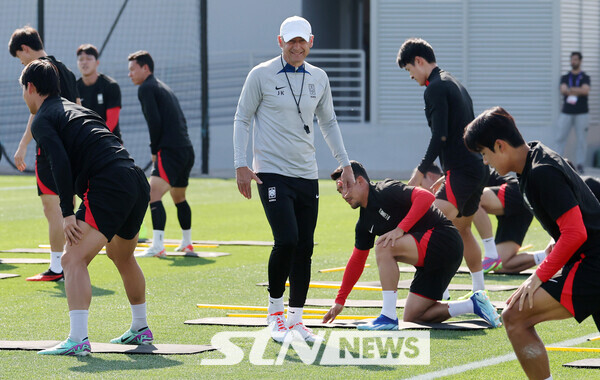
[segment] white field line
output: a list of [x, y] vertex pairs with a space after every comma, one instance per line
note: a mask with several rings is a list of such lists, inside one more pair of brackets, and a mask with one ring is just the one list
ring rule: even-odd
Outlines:
[[[425, 380], [438, 378], [457, 374], [476, 369], [494, 365], [509, 361], [516, 360], [516, 355], [513, 353], [482, 360], [457, 366], [412, 377], [406, 380]], [[547, 345], [550, 347], [567, 347], [576, 345], [585, 342], [590, 338], [597, 336], [597, 333], [593, 333], [582, 337], [576, 338], [553, 344]]]
[[13, 187], [10, 187], [0, 188], [0, 191], [6, 191], [21, 190], [30, 189], [34, 189], [37, 187], [35, 186], [17, 186]]

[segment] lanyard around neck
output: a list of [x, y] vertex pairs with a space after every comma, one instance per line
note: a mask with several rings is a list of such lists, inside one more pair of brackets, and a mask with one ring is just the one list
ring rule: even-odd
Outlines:
[[284, 73], [286, 78], [295, 103], [297, 107], [298, 114], [303, 124], [304, 129], [307, 134], [310, 134], [310, 129], [303, 119], [303, 118], [300, 107], [299, 106], [301, 100], [303, 89], [306, 71], [304, 68], [303, 73], [301, 88], [298, 99], [297, 100], [292, 88], [291, 83], [288, 76], [284, 65], [282, 56], [280, 56], [280, 58], [283, 70], [282, 70]]

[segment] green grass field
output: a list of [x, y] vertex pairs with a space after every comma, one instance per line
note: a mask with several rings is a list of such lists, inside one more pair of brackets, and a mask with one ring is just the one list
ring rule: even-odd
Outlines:
[[[407, 378], [439, 371], [509, 354], [512, 350], [503, 328], [481, 331], [431, 331], [431, 363], [427, 366], [339, 366], [305, 365], [291, 349], [282, 366], [259, 366], [251, 364], [248, 358], [252, 344], [250, 338], [233, 340], [245, 351], [242, 363], [229, 366], [202, 366], [202, 358], [224, 358], [216, 351], [195, 355], [174, 356], [97, 354], [82, 358], [41, 356], [31, 351], [0, 351], [0, 378], [122, 378], [136, 376], [143, 378], [299, 378], [309, 379], [332, 378]], [[146, 277], [149, 323], [155, 335], [155, 343], [208, 344], [217, 332], [259, 330], [250, 328], [185, 325], [184, 320], [213, 316], [224, 316], [225, 312], [197, 309], [196, 303], [266, 305], [267, 290], [254, 284], [267, 280], [266, 265], [271, 250], [267, 247], [220, 247], [212, 250], [230, 252], [230, 256], [212, 259], [176, 258], [139, 260]], [[47, 265], [0, 265], [0, 273], [16, 273], [21, 277], [0, 280], [0, 340], [64, 340], [69, 332], [68, 311], [63, 283], [28, 283], [25, 278], [45, 270]], [[246, 200], [238, 192], [234, 180], [194, 179], [190, 183], [188, 200], [193, 209], [193, 238], [207, 240], [272, 240], [271, 234], [255, 188], [253, 200]], [[47, 226], [35, 188], [34, 177], [4, 176], [0, 180], [0, 249], [34, 247], [47, 243]], [[339, 196], [332, 181], [321, 181], [320, 211], [315, 240], [318, 244], [314, 249], [312, 280], [341, 280], [342, 272], [322, 274], [317, 270], [345, 265], [354, 244], [354, 225], [358, 216]], [[106, 256], [97, 256], [89, 267], [93, 288], [93, 298], [90, 310], [89, 333], [91, 341], [106, 342], [122, 333], [130, 324], [130, 309], [117, 271]], [[590, 318], [580, 325], [571, 320], [543, 323], [537, 330], [546, 344], [556, 343], [598, 332]], [[549, 356], [553, 378], [587, 379], [599, 376], [599, 370], [566, 369], [561, 364], [580, 359], [598, 357], [599, 354], [551, 352]], [[476, 379], [517, 379], [525, 377], [517, 361], [513, 360], [452, 375], [447, 378]], [[181, 238], [175, 209], [170, 199], [164, 198], [168, 218], [166, 238]], [[523, 244], [533, 244], [535, 249], [545, 248], [548, 237], [535, 220]], [[525, 277], [492, 275], [485, 278], [488, 284], [519, 284]], [[361, 281], [378, 280], [375, 259], [372, 253]], [[335, 298], [336, 290], [310, 289], [309, 298]], [[354, 291], [350, 297], [356, 299], [380, 299], [380, 292]], [[269, 341], [264, 359], [276, 359], [281, 346]], [[48, 258], [48, 254], [15, 254], [1, 253], [0, 258], [17, 257]], [[343, 314], [378, 314], [379, 309], [345, 309]], [[491, 300], [506, 300], [510, 292], [491, 292]], [[470, 276], [458, 274], [452, 283], [470, 283]], [[578, 345], [584, 347], [600, 347], [600, 342], [589, 342]], [[150, 217], [144, 222], [151, 235]], [[407, 291], [399, 290], [399, 297], [406, 298]], [[401, 274], [401, 279], [412, 278], [410, 274]], [[460, 297], [460, 292], [452, 292], [452, 298]]]

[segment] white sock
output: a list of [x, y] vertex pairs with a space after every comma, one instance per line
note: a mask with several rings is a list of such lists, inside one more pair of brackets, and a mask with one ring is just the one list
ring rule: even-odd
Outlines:
[[288, 307], [288, 311], [286, 321], [287, 321], [287, 325], [290, 327], [300, 322], [302, 322], [303, 311], [303, 307]]
[[488, 258], [497, 259], [498, 255], [495, 242], [493, 237], [490, 238], [482, 240], [484, 246], [484, 250], [485, 252], [484, 257]]
[[484, 277], [483, 270], [480, 271], [471, 273], [472, 279], [472, 288], [473, 292], [477, 291], [478, 290], [485, 290]]
[[381, 313], [389, 318], [394, 319], [394, 320], [398, 319], [396, 310], [397, 296], [397, 291], [386, 291], [382, 291], [383, 299], [383, 307]]
[[55, 273], [60, 273], [64, 270], [63, 269], [61, 265], [61, 259], [63, 252], [63, 251], [58, 252], [52, 251], [50, 257], [50, 270], [54, 272]]
[[443, 294], [442, 299], [443, 300], [449, 300], [450, 298], [450, 294], [448, 288], [446, 288]]
[[461, 301], [454, 301], [448, 302], [448, 311], [451, 317], [455, 317], [456, 316], [471, 313], [471, 315], [474, 311], [473, 303], [471, 299]]
[[284, 305], [283, 296], [279, 298], [275, 298], [269, 297], [268, 312], [268, 314], [271, 314], [284, 311]]
[[153, 237], [152, 246], [156, 248], [164, 248], [164, 231], [160, 230], [153, 230]]
[[534, 261], [536, 265], [539, 265], [546, 257], [547, 256], [545, 251], [543, 250], [541, 251], [537, 251], [532, 253], [533, 255]]
[[191, 233], [191, 229], [187, 230], [182, 230], [182, 240], [181, 245], [184, 246], [190, 245], [192, 244]]
[[88, 317], [89, 313], [88, 310], [72, 310], [69, 312], [70, 322], [70, 330], [69, 339], [76, 342], [80, 342], [84, 339], [88, 337]]
[[131, 327], [130, 327], [132, 331], [138, 331], [143, 328], [148, 326], [147, 319], [147, 312], [146, 303], [144, 303], [135, 305], [131, 305], [132, 319]]

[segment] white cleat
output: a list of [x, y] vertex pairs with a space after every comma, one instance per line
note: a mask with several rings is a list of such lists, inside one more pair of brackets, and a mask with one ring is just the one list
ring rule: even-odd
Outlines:
[[302, 322], [299, 322], [289, 327], [288, 330], [295, 333], [307, 342], [315, 342], [323, 339], [321, 336], [314, 334], [312, 330], [304, 325]]
[[194, 253], [194, 248], [192, 244], [186, 244], [182, 243], [181, 245], [174, 249], [177, 252]]
[[283, 312], [276, 312], [278, 313], [268, 314], [267, 321], [271, 335], [273, 340], [280, 343], [284, 342], [286, 336], [289, 330], [288, 330]]
[[146, 257], [158, 257], [162, 258], [166, 257], [166, 249], [163, 247], [157, 247], [151, 246], [142, 252], [137, 254], [135, 254], [135, 257], [141, 258]]

